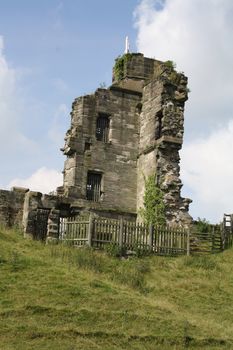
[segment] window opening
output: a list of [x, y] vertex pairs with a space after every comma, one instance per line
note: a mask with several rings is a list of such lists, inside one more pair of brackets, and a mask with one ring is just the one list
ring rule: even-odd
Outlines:
[[139, 114], [141, 113], [142, 109], [142, 104], [140, 103], [138, 103], [136, 107], [136, 113]]
[[84, 151], [86, 151], [90, 150], [91, 146], [91, 143], [89, 142], [85, 142]]
[[102, 141], [106, 143], [108, 142], [109, 134], [109, 116], [102, 114], [101, 113], [97, 119], [96, 124], [96, 138], [98, 141]]
[[162, 135], [162, 120], [163, 116], [162, 112], [159, 112], [156, 116], [156, 120], [155, 135], [155, 140], [159, 139]]
[[100, 200], [101, 192], [101, 183], [102, 175], [98, 173], [90, 172], [88, 172], [87, 176], [86, 195], [87, 200], [97, 202]]

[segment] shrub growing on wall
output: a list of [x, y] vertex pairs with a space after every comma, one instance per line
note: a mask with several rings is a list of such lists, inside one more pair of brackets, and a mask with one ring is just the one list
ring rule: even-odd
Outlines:
[[144, 204], [144, 208], [141, 209], [141, 214], [143, 218], [147, 224], [160, 225], [164, 225], [166, 224], [165, 215], [165, 205], [163, 201], [163, 193], [156, 184], [156, 175], [152, 175], [147, 178], [148, 179], [144, 178], [145, 182]]
[[119, 56], [116, 60], [114, 68], [114, 72], [115, 78], [117, 81], [122, 79], [124, 76], [124, 68], [127, 64], [132, 58], [132, 54], [128, 53], [121, 56]]
[[195, 221], [194, 222], [194, 229], [195, 229], [199, 232], [204, 233], [211, 232], [212, 227], [210, 223], [204, 218], [203, 219], [198, 217], [199, 218]]

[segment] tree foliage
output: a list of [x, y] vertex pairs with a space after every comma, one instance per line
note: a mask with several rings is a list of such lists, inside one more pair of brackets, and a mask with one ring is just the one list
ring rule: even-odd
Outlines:
[[156, 184], [156, 175], [152, 175], [147, 178], [148, 179], [144, 178], [145, 182], [144, 204], [144, 208], [141, 209], [141, 214], [143, 218], [147, 224], [160, 225], [164, 225], [166, 224], [165, 215], [165, 205], [163, 201], [163, 193]]
[[176, 68], [176, 63], [170, 60], [166, 61], [165, 60], [164, 65], [168, 68], [169, 68], [173, 70]]
[[194, 223], [194, 228], [197, 229], [198, 232], [204, 233], [211, 232], [211, 229], [212, 227], [209, 221], [208, 221], [204, 218], [202, 218], [198, 217], [198, 218]]

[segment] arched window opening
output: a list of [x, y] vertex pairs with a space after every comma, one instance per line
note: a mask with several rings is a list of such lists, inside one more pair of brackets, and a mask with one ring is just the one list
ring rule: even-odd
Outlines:
[[109, 120], [109, 116], [105, 114], [100, 114], [98, 118], [97, 117], [96, 126], [96, 139], [99, 141], [103, 141], [101, 142], [107, 143], [109, 140], [109, 124], [110, 124]]
[[136, 106], [136, 111], [135, 109], [137, 120], [137, 127], [138, 135], [140, 135], [141, 120], [140, 115], [142, 111], [142, 103], [138, 103]]

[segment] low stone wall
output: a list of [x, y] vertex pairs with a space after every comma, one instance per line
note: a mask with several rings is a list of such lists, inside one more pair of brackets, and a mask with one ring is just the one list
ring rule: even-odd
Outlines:
[[26, 194], [25, 198], [23, 212], [23, 221], [24, 233], [25, 237], [29, 237], [44, 240], [47, 234], [48, 218], [51, 210], [57, 208], [59, 205], [59, 197], [51, 195], [43, 194], [39, 192], [30, 191]]
[[102, 208], [99, 211], [94, 204], [87, 208], [81, 203], [75, 203], [71, 206], [69, 199], [60, 196], [43, 194], [40, 192], [31, 191], [26, 188], [15, 187], [10, 190], [0, 190], [0, 223], [9, 227], [15, 225], [21, 228], [24, 232], [24, 236], [28, 238], [51, 241], [56, 240], [58, 236], [59, 224], [59, 217], [68, 217], [76, 215], [89, 215], [90, 213], [94, 213], [96, 217], [114, 219], [122, 219], [132, 221], [136, 221], [136, 214], [117, 211], [113, 211]]
[[36, 239], [45, 240], [47, 233], [51, 231], [51, 226], [54, 230], [54, 227], [48, 224], [50, 216], [50, 212], [54, 213], [58, 207], [64, 215], [68, 217], [69, 209], [67, 214], [66, 212], [66, 199], [63, 201], [60, 197], [51, 195], [43, 194], [39, 192], [31, 191], [26, 188], [14, 187], [10, 190], [0, 190], [0, 224], [8, 227], [17, 226], [21, 228], [24, 232], [24, 236]]
[[22, 227], [23, 210], [25, 196], [29, 189], [17, 187], [13, 187], [10, 191], [8, 190], [0, 190], [0, 224], [6, 225], [7, 226], [11, 226], [16, 225], [20, 227]]

